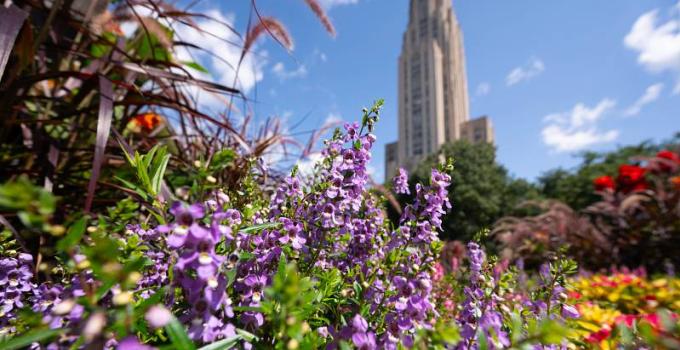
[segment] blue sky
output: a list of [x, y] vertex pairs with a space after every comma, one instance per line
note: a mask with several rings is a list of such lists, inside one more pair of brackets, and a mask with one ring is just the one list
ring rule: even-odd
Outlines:
[[[515, 176], [533, 179], [552, 167], [573, 167], [579, 161], [574, 155], [582, 150], [604, 150], [649, 139], [667, 139], [680, 129], [680, 4], [669, 0], [550, 1], [456, 0], [453, 5], [464, 33], [470, 101], [472, 117], [489, 115], [495, 126], [499, 160]], [[262, 14], [275, 16], [285, 24], [295, 40], [294, 52], [288, 53], [271, 40], [261, 40], [247, 63], [241, 84], [252, 98], [253, 113], [260, 121], [269, 116], [281, 116], [303, 142], [307, 136], [304, 132], [322, 126], [328, 119], [359, 120], [361, 108], [378, 98], [384, 98], [386, 103], [377, 132], [378, 143], [373, 152], [372, 168], [377, 181], [383, 178], [384, 144], [397, 138], [397, 58], [401, 48], [401, 38], [407, 22], [408, 0], [322, 0], [337, 30], [337, 37], [330, 38], [302, 0], [259, 0], [258, 5]], [[250, 1], [204, 2], [203, 9], [214, 9], [242, 31], [246, 28]], [[212, 67], [216, 80], [230, 81], [227, 67]], [[229, 60], [230, 53], [219, 47], [214, 47]]]

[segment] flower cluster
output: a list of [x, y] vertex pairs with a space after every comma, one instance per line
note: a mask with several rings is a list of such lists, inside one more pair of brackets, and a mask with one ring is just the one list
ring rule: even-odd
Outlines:
[[3, 303], [0, 307], [0, 334], [10, 333], [14, 331], [10, 321], [14, 319], [18, 310], [24, 307], [31, 294], [36, 288], [35, 284], [32, 282], [33, 272], [33, 259], [31, 255], [23, 253], [18, 253], [16, 257], [11, 257], [0, 259], [0, 299]]
[[604, 192], [607, 191], [619, 191], [625, 194], [645, 190], [649, 188], [649, 184], [645, 176], [649, 172], [657, 174], [661, 174], [672, 173], [680, 169], [680, 155], [674, 152], [667, 150], [662, 150], [656, 154], [656, 157], [650, 159], [647, 166], [643, 167], [638, 165], [624, 164], [620, 165], [616, 179], [610, 176], [606, 175], [598, 177], [593, 180], [593, 184], [596, 191]]
[[[339, 133], [327, 143], [315, 177], [315, 184], [303, 187], [303, 181], [295, 172], [281, 182], [268, 204], [250, 212], [247, 222], [238, 210], [229, 207], [229, 201], [219, 201], [202, 204], [175, 203], [170, 210], [175, 219], [169, 224], [145, 230], [135, 227], [132, 231], [149, 242], [148, 258], [174, 261], [172, 285], [182, 290], [179, 318], [187, 327], [189, 336], [202, 344], [233, 336], [237, 327], [258, 334], [267, 327], [268, 317], [262, 308], [267, 299], [266, 290], [271, 284], [282, 258], [296, 260], [301, 269], [315, 273], [341, 272], [343, 286], [351, 287], [351, 293], [359, 293], [360, 303], [351, 302], [343, 306], [352, 322], [343, 325], [340, 318], [319, 328], [319, 333], [327, 333], [329, 344], [351, 343], [363, 349], [411, 347], [417, 329], [431, 327], [429, 321], [435, 315], [431, 294], [432, 288], [431, 269], [437, 260], [437, 253], [432, 244], [438, 241], [437, 232], [446, 209], [450, 208], [447, 189], [451, 178], [443, 171], [433, 170], [430, 185], [416, 185], [416, 201], [406, 208], [397, 230], [389, 230], [378, 202], [365, 188], [368, 183], [367, 165], [376, 136], [365, 132], [366, 125], [346, 123], [344, 133]], [[166, 268], [151, 268], [146, 270], [138, 285], [138, 292], [147, 292], [170, 281]], [[408, 188], [406, 172], [402, 171], [397, 186]], [[263, 226], [255, 230], [242, 230], [242, 224]], [[163, 301], [167, 306], [178, 305], [172, 297]]]
[[648, 278], [643, 270], [631, 271], [613, 271], [610, 275], [598, 274], [578, 277], [573, 281], [568, 294], [579, 310], [581, 317], [577, 322], [580, 336], [588, 343], [605, 348], [613, 340], [615, 331], [620, 326], [632, 327], [634, 323], [645, 323], [651, 326], [653, 330], [658, 331], [662, 329], [659, 314], [660, 310], [667, 310], [671, 319], [677, 319], [680, 312], [680, 278], [667, 277], [652, 279]]
[[408, 177], [407, 173], [403, 168], [399, 168], [398, 173], [394, 178], [392, 181], [393, 181], [394, 187], [394, 191], [399, 194], [410, 194], [410, 191], [408, 185]]
[[175, 216], [175, 224], [159, 227], [160, 232], [168, 234], [167, 242], [168, 247], [176, 251], [178, 256], [173, 268], [174, 274], [174, 282], [183, 289], [185, 300], [190, 306], [180, 318], [190, 325], [188, 334], [192, 339], [207, 342], [235, 335], [235, 327], [227, 320], [234, 316], [231, 306], [231, 301], [225, 293], [227, 285], [226, 277], [220, 271], [221, 265], [225, 261], [225, 257], [216, 253], [215, 248], [216, 244], [224, 239], [230, 231], [230, 227], [222, 224], [223, 220], [231, 220], [235, 217], [240, 218], [239, 214], [228, 211], [213, 213], [210, 227], [205, 227], [200, 221], [205, 215], [205, 208], [199, 204], [187, 206], [177, 201], [169, 211]]
[[[477, 349], [480, 331], [490, 342], [490, 349], [499, 349], [509, 346], [510, 342], [506, 331], [502, 329], [503, 325], [503, 318], [498, 309], [498, 303], [499, 297], [496, 293], [496, 282], [492, 276], [484, 275], [482, 271], [486, 261], [486, 256], [483, 250], [474, 242], [468, 243], [469, 273], [470, 284], [464, 288], [465, 299], [462, 305], [462, 311], [459, 320], [463, 340], [458, 344], [457, 349]], [[491, 293], [485, 292], [492, 289]]]

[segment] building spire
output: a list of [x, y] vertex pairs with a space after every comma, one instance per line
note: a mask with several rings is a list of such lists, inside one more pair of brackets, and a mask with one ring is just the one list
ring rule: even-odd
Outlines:
[[427, 156], [438, 151], [442, 144], [465, 138], [473, 142], [493, 142], [493, 130], [489, 119], [485, 117], [469, 121], [469, 106], [463, 37], [450, 0], [409, 0], [409, 24], [404, 34], [398, 67], [399, 137], [398, 142], [386, 145], [386, 178], [390, 179], [399, 166], [410, 170]]

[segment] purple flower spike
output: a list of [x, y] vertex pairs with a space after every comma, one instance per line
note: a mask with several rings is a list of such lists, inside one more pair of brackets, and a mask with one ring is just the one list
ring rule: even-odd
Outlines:
[[406, 171], [402, 168], [399, 168], [398, 174], [393, 178], [393, 184], [395, 192], [399, 194], [410, 194], [410, 191], [408, 185], [408, 175]]

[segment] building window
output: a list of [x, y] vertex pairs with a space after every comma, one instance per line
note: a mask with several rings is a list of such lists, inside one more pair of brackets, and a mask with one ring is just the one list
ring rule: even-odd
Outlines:
[[[426, 37], [427, 35], [427, 30], [428, 26], [427, 17], [424, 17], [419, 20], [419, 36], [421, 39]], [[427, 14], [421, 14], [424, 16]]]

